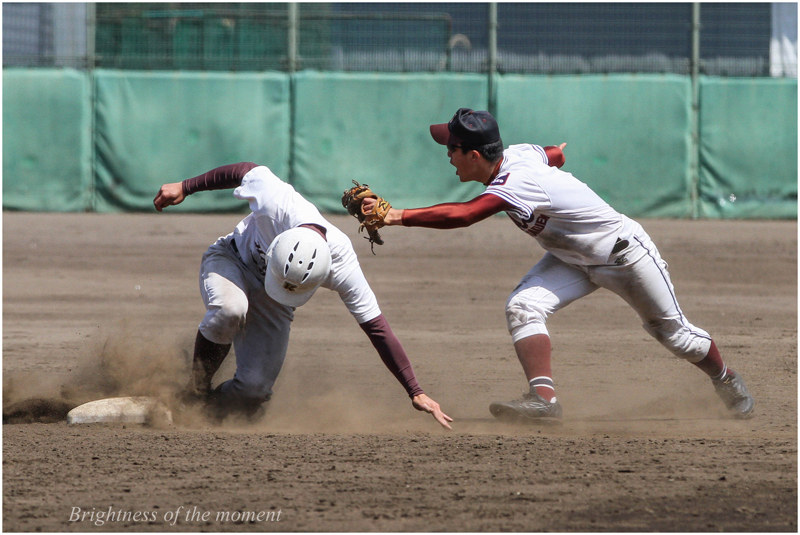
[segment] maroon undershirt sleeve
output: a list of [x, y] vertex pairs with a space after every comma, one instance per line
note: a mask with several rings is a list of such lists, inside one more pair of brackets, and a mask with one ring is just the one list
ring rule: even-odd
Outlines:
[[466, 227], [512, 207], [498, 195], [488, 194], [483, 194], [465, 203], [445, 203], [425, 208], [405, 209], [402, 216], [402, 222], [403, 226], [423, 227], [441, 229], [449, 229]]
[[392, 331], [385, 317], [381, 314], [377, 317], [360, 325], [371, 341], [386, 366], [403, 386], [411, 398], [424, 393], [417, 381], [411, 363], [400, 342]]
[[240, 185], [244, 176], [257, 165], [250, 162], [243, 162], [219, 167], [198, 176], [182, 181], [183, 194], [187, 196], [199, 191], [204, 191], [236, 188]]
[[[402, 216], [402, 225], [412, 227], [423, 227], [441, 229], [461, 228], [469, 226], [499, 212], [513, 208], [504, 199], [492, 194], [483, 194], [465, 203], [444, 203], [425, 208], [405, 209]], [[556, 146], [544, 147], [550, 165], [559, 168], [565, 164], [565, 156], [562, 150]]]
[[548, 158], [549, 165], [555, 167], [560, 168], [564, 165], [565, 161], [565, 156], [563, 152], [559, 147], [555, 146], [545, 146], [544, 150]]

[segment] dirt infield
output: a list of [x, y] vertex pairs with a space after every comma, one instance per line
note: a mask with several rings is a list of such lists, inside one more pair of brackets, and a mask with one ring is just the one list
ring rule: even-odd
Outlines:
[[[703, 373], [671, 356], [645, 333], [633, 312], [617, 296], [601, 290], [569, 306], [550, 320], [555, 381], [566, 418], [561, 427], [519, 428], [492, 421], [488, 403], [519, 396], [527, 387], [507, 333], [503, 309], [507, 295], [543, 251], [505, 218], [494, 218], [464, 230], [384, 229], [386, 244], [371, 255], [352, 218], [330, 218], [350, 235], [385, 314], [412, 359], [422, 387], [455, 419], [453, 432], [442, 431], [430, 417], [415, 410], [335, 294], [323, 290], [297, 312], [287, 361], [264, 419], [252, 425], [228, 421], [221, 428], [176, 412], [177, 424], [166, 428], [112, 425], [66, 426], [62, 414], [75, 403], [112, 395], [155, 395], [166, 399], [185, 381], [187, 360], [203, 309], [196, 276], [201, 254], [214, 239], [229, 232], [242, 216], [50, 214], [3, 214], [3, 474], [3, 530], [18, 531], [797, 531], [797, 223], [780, 221], [643, 221], [668, 263], [685, 315], [712, 334], [728, 363], [743, 374], [756, 400], [756, 416], [747, 422], [729, 419]], [[232, 375], [230, 356], [216, 380]]]

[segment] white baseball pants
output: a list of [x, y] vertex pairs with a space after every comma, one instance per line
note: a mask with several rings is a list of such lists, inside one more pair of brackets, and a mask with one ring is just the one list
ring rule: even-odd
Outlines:
[[236, 356], [236, 369], [234, 377], [220, 386], [224, 404], [230, 398], [230, 402], [262, 402], [270, 399], [273, 385], [279, 374], [287, 352], [291, 325], [294, 309], [277, 303], [267, 295], [262, 282], [246, 266], [226, 238], [220, 238], [202, 257], [200, 273], [200, 289], [207, 311], [199, 327], [200, 332], [210, 341], [220, 344], [233, 343]]
[[629, 246], [609, 259], [609, 265], [581, 266], [565, 263], [548, 252], [523, 278], [510, 296], [506, 306], [507, 323], [514, 342], [536, 334], [547, 334], [546, 321], [548, 316], [600, 288], [606, 288], [623, 298], [639, 315], [646, 331], [675, 355], [690, 362], [700, 361], [708, 354], [711, 341], [709, 334], [691, 324], [680, 309], [668, 271], [668, 266], [649, 237], [640, 225], [628, 239]]

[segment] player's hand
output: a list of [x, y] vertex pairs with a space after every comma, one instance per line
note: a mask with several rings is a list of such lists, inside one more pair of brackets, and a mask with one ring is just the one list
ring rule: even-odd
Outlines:
[[363, 214], [370, 213], [374, 208], [377, 203], [376, 199], [368, 197], [368, 198], [363, 199], [361, 206], [361, 210]]
[[[384, 219], [384, 224], [388, 226], [400, 224], [402, 220], [402, 210], [390, 208]], [[361, 207], [362, 213], [366, 214], [371, 213], [377, 203], [377, 200], [373, 198], [365, 198], [362, 202]]]
[[415, 409], [432, 414], [439, 424], [446, 429], [452, 429], [448, 422], [452, 422], [454, 419], [443, 413], [438, 403], [431, 399], [425, 394], [419, 394], [412, 399], [412, 403]]
[[543, 147], [548, 160], [548, 165], [552, 167], [561, 168], [565, 163], [566, 156], [563, 151], [567, 144], [565, 142], [555, 146], [555, 145]]
[[180, 204], [185, 198], [181, 181], [176, 183], [164, 184], [160, 189], [153, 202], [157, 211], [161, 212], [167, 206]]

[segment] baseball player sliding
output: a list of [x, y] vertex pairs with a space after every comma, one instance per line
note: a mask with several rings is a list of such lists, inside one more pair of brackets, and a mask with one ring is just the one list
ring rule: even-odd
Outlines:
[[469, 202], [441, 204], [425, 208], [397, 210], [371, 192], [352, 192], [349, 197], [360, 197], [357, 216], [371, 236], [385, 224], [445, 229], [469, 226], [503, 210], [519, 228], [531, 236], [548, 252], [530, 269], [510, 295], [506, 305], [507, 324], [518, 357], [531, 388], [520, 400], [491, 403], [490, 412], [499, 419], [518, 422], [560, 422], [563, 410], [557, 399], [551, 369], [551, 341], [545, 324], [548, 316], [602, 287], [612, 291], [625, 300], [641, 317], [644, 329], [673, 354], [694, 364], [709, 376], [718, 395], [736, 418], [751, 417], [755, 403], [741, 376], [726, 366], [710, 334], [690, 323], [680, 309], [667, 268], [651, 238], [638, 223], [615, 211], [585, 184], [560, 168], [565, 162], [564, 145], [543, 147], [530, 144], [513, 145], [504, 151], [497, 123], [488, 112], [459, 108], [449, 123], [432, 125], [429, 132], [437, 143], [447, 146], [448, 156], [461, 182], [479, 181], [487, 190]]
[[[192, 378], [187, 388], [189, 397], [206, 403], [215, 416], [220, 418], [235, 411], [251, 417], [271, 397], [273, 385], [285, 359], [294, 309], [307, 302], [320, 286], [335, 291], [369, 338], [385, 364], [406, 390], [417, 410], [428, 412], [444, 427], [449, 429], [452, 420], [419, 386], [409, 359], [381, 311], [375, 296], [364, 276], [351, 243], [347, 236], [325, 219], [314, 206], [265, 167], [250, 163], [239, 163], [214, 169], [191, 179], [163, 185], [154, 199], [155, 208], [160, 212], [167, 206], [180, 204], [187, 196], [200, 191], [234, 188], [233, 196], [248, 202], [252, 212], [240, 222], [232, 233], [218, 239], [201, 258], [200, 289], [207, 311], [199, 326], [194, 347]], [[234, 377], [211, 391], [211, 381], [232, 346], [236, 347], [236, 369]]]

